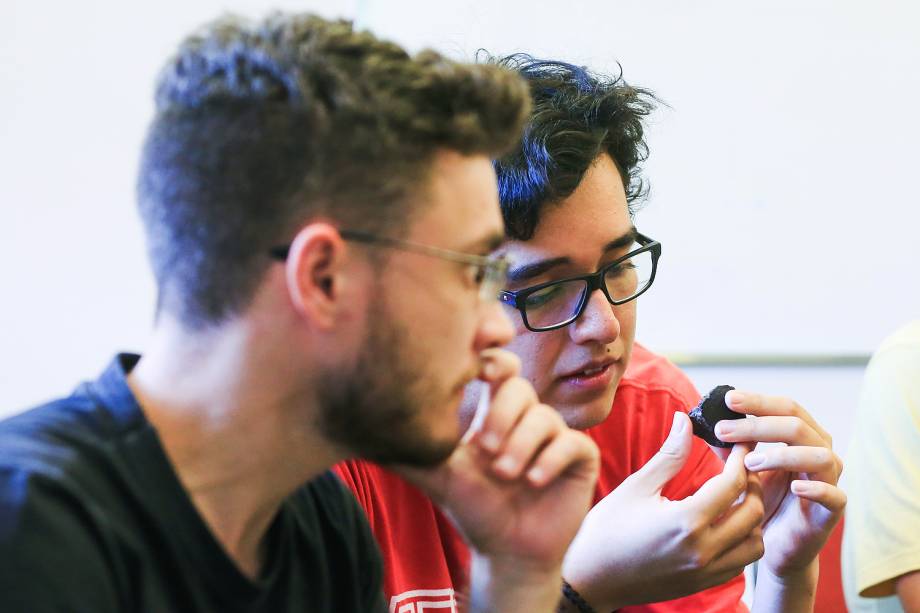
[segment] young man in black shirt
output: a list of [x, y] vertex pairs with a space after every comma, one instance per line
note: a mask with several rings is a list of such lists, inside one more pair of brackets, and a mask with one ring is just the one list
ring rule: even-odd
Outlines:
[[[383, 611], [379, 558], [365, 519], [351, 497], [326, 470], [337, 461], [357, 456], [396, 466], [448, 509], [474, 547], [472, 609], [550, 612], [559, 597], [561, 560], [590, 503], [598, 463], [596, 447], [537, 400], [514, 357], [498, 348], [509, 341], [513, 329], [495, 300], [506, 270], [505, 261], [487, 256], [503, 236], [491, 158], [515, 143], [528, 110], [526, 88], [513, 73], [496, 67], [458, 65], [430, 52], [411, 58], [399, 47], [353, 31], [350, 24], [303, 16], [274, 15], [258, 23], [221, 19], [187, 39], [164, 69], [156, 91], [157, 108], [143, 151], [137, 191], [159, 293], [153, 339], [143, 356], [119, 354], [101, 376], [64, 398], [0, 423], [0, 611]], [[467, 382], [482, 378], [488, 414], [469, 436], [462, 434], [456, 413]]]

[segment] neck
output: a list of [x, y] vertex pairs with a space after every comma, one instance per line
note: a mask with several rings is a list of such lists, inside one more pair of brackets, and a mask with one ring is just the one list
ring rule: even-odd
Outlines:
[[309, 369], [297, 370], [292, 355], [281, 350], [292, 340], [276, 338], [279, 325], [260, 325], [256, 318], [240, 318], [208, 331], [191, 333], [166, 317], [158, 324], [151, 345], [127, 380], [146, 416], [157, 431], [164, 448], [186, 490], [212, 532], [245, 574], [254, 578], [261, 568], [260, 550], [266, 533], [283, 500], [300, 486], [343, 457], [315, 429], [317, 401], [303, 383]]

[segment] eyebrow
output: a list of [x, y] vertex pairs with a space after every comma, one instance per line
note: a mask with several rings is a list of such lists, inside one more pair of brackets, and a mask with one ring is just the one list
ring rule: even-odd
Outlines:
[[[509, 282], [515, 282], [527, 280], [538, 276], [558, 266], [571, 263], [571, 258], [563, 256], [561, 257], [551, 258], [513, 267], [509, 271], [508, 276]], [[607, 243], [602, 249], [602, 253], [618, 250], [629, 246], [635, 242], [638, 234], [636, 228], [632, 227], [628, 232]]]

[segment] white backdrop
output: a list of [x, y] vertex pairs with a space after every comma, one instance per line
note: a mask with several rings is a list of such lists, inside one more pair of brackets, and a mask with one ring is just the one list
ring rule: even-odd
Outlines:
[[413, 48], [429, 45], [469, 58], [481, 46], [494, 53], [524, 51], [612, 71], [620, 61], [626, 80], [651, 88], [671, 106], [655, 115], [649, 141], [652, 154], [646, 167], [652, 187], [650, 202], [636, 221], [642, 230], [663, 242], [661, 273], [651, 293], [642, 298], [639, 338], [664, 351], [695, 353], [868, 353], [899, 324], [920, 315], [920, 239], [920, 214], [916, 183], [920, 130], [920, 5], [910, 0], [734, 2], [730, 0], [692, 1], [547, 2], [518, 0], [495, 2], [399, 2], [368, 0], [365, 21]]
[[[226, 9], [256, 16], [273, 7], [348, 16], [412, 48], [430, 46], [467, 58], [480, 46], [497, 53], [523, 50], [612, 71], [620, 61], [628, 81], [652, 88], [671, 106], [655, 113], [649, 137], [652, 154], [646, 168], [653, 189], [649, 203], [637, 219], [639, 227], [665, 244], [657, 286], [642, 299], [639, 337], [658, 351], [692, 353], [868, 353], [888, 332], [920, 313], [918, 201], [914, 184], [920, 138], [920, 19], [913, 1], [847, 2], [622, 1], [618, 2], [434, 2], [384, 0], [264, 3], [256, 0], [136, 3], [114, 0], [84, 0], [78, 3], [5, 0], [0, 6], [0, 180], [0, 415], [66, 391], [79, 379], [95, 375], [114, 351], [142, 347], [149, 327], [154, 296], [133, 204], [133, 184], [139, 143], [152, 109], [151, 96], [155, 72], [185, 32]], [[854, 370], [848, 387], [826, 384], [849, 399], [859, 373]]]

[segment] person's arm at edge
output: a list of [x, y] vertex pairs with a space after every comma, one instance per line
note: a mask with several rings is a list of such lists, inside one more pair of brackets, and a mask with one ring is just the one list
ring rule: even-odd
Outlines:
[[895, 589], [905, 613], [920, 613], [920, 569], [899, 576], [896, 580]]

